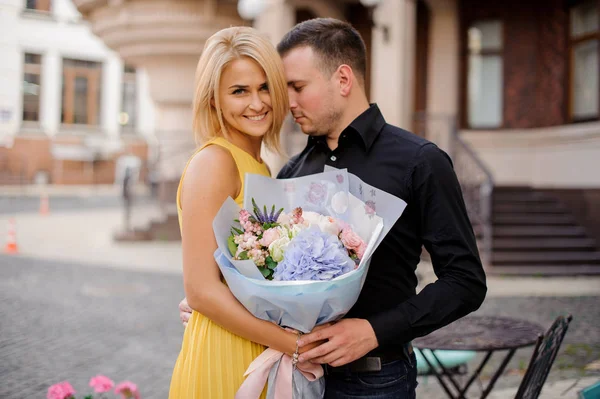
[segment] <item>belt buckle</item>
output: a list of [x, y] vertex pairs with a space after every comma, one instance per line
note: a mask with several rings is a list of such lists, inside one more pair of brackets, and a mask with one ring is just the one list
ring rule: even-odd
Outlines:
[[376, 372], [381, 371], [382, 367], [381, 357], [366, 357], [362, 359], [365, 359], [355, 364], [352, 368], [354, 372]]

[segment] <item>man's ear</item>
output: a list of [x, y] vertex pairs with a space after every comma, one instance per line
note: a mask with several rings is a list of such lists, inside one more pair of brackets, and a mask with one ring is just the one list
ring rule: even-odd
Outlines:
[[345, 97], [349, 95], [352, 89], [354, 83], [355, 77], [352, 68], [346, 64], [341, 64], [337, 70], [338, 80], [340, 87], [340, 94]]

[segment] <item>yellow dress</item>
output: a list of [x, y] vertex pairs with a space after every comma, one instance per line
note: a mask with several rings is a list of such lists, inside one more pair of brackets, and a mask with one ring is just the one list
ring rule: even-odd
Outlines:
[[[169, 399], [233, 399], [236, 392], [244, 379], [243, 375], [250, 363], [265, 349], [262, 345], [254, 343], [227, 331], [198, 312], [193, 311], [191, 317], [185, 330], [181, 350], [175, 365], [170, 386]], [[235, 200], [241, 207], [243, 202], [244, 182], [244, 177], [246, 173], [270, 175], [266, 164], [258, 162], [250, 155], [223, 138], [217, 138], [203, 145], [195, 154], [210, 145], [218, 145], [229, 150], [233, 157], [239, 170], [242, 187], [240, 193]], [[180, 202], [180, 192], [187, 165], [180, 180], [177, 196], [177, 205], [179, 220], [181, 227], [182, 213]], [[267, 397], [264, 390], [261, 398]]]

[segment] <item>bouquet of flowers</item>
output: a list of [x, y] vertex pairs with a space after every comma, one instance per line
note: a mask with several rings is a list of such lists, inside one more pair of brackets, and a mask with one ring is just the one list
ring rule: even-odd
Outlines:
[[330, 280], [357, 268], [366, 251], [366, 243], [348, 224], [341, 220], [311, 211], [305, 212], [300, 206], [285, 214], [282, 207], [276, 213], [274, 204], [269, 212], [265, 205], [262, 212], [252, 198], [253, 214], [245, 209], [240, 209], [238, 222], [241, 226], [241, 230], [233, 226], [228, 241], [229, 252], [236, 260], [252, 260], [266, 280], [284, 281], [301, 280]]
[[[325, 172], [293, 179], [279, 180], [252, 174], [246, 174], [244, 205], [243, 210], [230, 198], [226, 200], [214, 220], [213, 228], [218, 245], [215, 258], [232, 293], [256, 317], [302, 332], [309, 332], [317, 325], [337, 320], [347, 313], [357, 300], [368, 270], [372, 254], [407, 206], [403, 200], [367, 184], [345, 170], [330, 170]], [[287, 360], [285, 356], [268, 351], [254, 362], [266, 362], [272, 366], [269, 383], [270, 390], [280, 364]], [[303, 385], [301, 397], [318, 397], [323, 387], [313, 390], [295, 369], [293, 376], [294, 393], [299, 391], [298, 385]], [[262, 366], [253, 363], [247, 372], [251, 373]], [[277, 364], [268, 363], [268, 359], [275, 359]], [[254, 396], [244, 392], [245, 398]], [[287, 367], [287, 373], [292, 373], [291, 367]]]

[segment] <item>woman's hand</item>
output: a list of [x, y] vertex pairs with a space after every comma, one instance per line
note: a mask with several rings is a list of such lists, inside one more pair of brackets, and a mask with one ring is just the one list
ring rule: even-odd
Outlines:
[[189, 306], [187, 300], [188, 299], [184, 297], [181, 302], [180, 302], [178, 307], [179, 309], [179, 315], [181, 320], [184, 327], [186, 327], [188, 323], [191, 316], [192, 310]]

